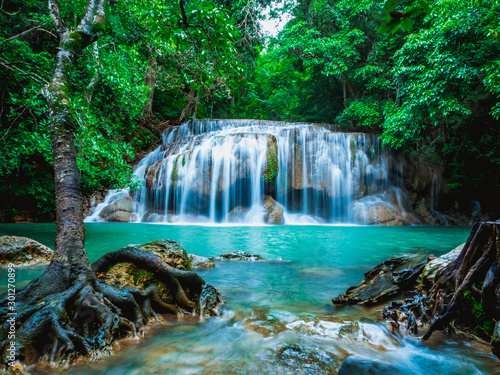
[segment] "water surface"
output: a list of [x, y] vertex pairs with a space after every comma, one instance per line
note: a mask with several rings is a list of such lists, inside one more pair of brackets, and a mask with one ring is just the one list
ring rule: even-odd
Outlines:
[[[335, 308], [330, 299], [363, 279], [363, 273], [387, 258], [415, 251], [440, 255], [465, 242], [471, 228], [443, 227], [306, 226], [184, 226], [149, 224], [87, 223], [86, 248], [91, 262], [106, 252], [132, 244], [140, 244], [164, 238], [181, 242], [188, 252], [203, 256], [214, 256], [231, 250], [241, 250], [262, 255], [269, 260], [254, 262], [219, 262], [215, 268], [197, 271], [207, 282], [220, 290], [226, 303], [222, 317], [196, 322], [188, 320], [171, 322], [152, 328], [144, 340], [131, 340], [123, 344], [114, 357], [82, 367], [70, 368], [67, 373], [76, 374], [239, 374], [271, 373], [268, 366], [279, 346], [292, 342], [299, 343], [330, 352], [345, 351], [352, 355], [379, 360], [392, 365], [405, 374], [497, 374], [497, 362], [486, 347], [463, 338], [438, 333], [429, 341], [424, 343], [414, 337], [396, 337], [388, 332], [376, 308], [367, 309], [359, 307]], [[309, 334], [292, 329], [266, 338], [243, 327], [243, 321], [264, 310], [267, 320], [275, 319], [286, 325], [299, 325], [305, 314], [313, 314], [323, 319], [334, 316], [361, 323], [351, 336], [340, 338], [335, 332], [335, 324], [324, 323], [324, 334]], [[55, 224], [12, 225], [0, 225], [0, 234], [27, 236], [54, 248]], [[16, 271], [19, 286], [41, 273], [44, 267], [21, 267]], [[0, 280], [5, 280], [5, 270], [0, 270]]]

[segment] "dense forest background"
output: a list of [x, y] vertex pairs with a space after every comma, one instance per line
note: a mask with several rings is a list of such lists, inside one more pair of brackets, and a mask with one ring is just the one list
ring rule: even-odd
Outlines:
[[[477, 200], [490, 211], [500, 212], [500, 100], [500, 52], [499, 23], [500, 5], [494, 0], [377, 1], [307, 0], [275, 2], [268, 0], [192, 0], [168, 1], [122, 0], [108, 4], [105, 36], [83, 51], [77, 65], [73, 67], [69, 103], [75, 117], [79, 167], [84, 195], [88, 196], [103, 189], [133, 186], [132, 169], [139, 156], [161, 144], [161, 130], [191, 118], [250, 118], [337, 124], [379, 131], [385, 144], [433, 164], [444, 166], [449, 189], [460, 199]], [[0, 221], [12, 221], [27, 211], [38, 220], [52, 220], [55, 203], [51, 145], [49, 136], [48, 107], [43, 95], [44, 88], [50, 80], [54, 57], [59, 41], [52, 29], [46, 0], [2, 0], [0, 6], [0, 181]], [[264, 9], [269, 6], [271, 17], [292, 16], [277, 37], [267, 37], [261, 32]], [[62, 18], [76, 22], [84, 11], [86, 0], [60, 0]], [[408, 17], [393, 22], [387, 13], [393, 9], [407, 13]]]

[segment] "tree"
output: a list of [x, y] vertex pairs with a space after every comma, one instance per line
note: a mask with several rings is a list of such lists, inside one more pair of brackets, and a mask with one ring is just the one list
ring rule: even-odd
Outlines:
[[[57, 227], [55, 251], [51, 263], [43, 275], [18, 292], [16, 296], [16, 342], [19, 346], [16, 357], [24, 363], [31, 364], [43, 358], [56, 363], [62, 360], [70, 361], [80, 356], [104, 349], [129, 332], [136, 333], [154, 314], [151, 309], [162, 312], [175, 312], [179, 309], [160, 300], [158, 293], [158, 288], [154, 286], [142, 291], [135, 288], [116, 290], [98, 281], [96, 274], [107, 270], [117, 263], [128, 262], [153, 273], [158, 280], [166, 284], [179, 308], [191, 310], [195, 307], [192, 299], [200, 295], [204, 281], [196, 273], [175, 270], [150, 253], [128, 248], [108, 253], [91, 266], [84, 248], [85, 234], [82, 209], [82, 198], [75, 142], [75, 126], [70, 94], [71, 82], [74, 67], [86, 48], [100, 39], [105, 34], [107, 0], [89, 0], [79, 22], [72, 26], [66, 23], [58, 0], [48, 0], [49, 12], [59, 41], [51, 79], [44, 92], [49, 108], [51, 145], [54, 163], [54, 177], [56, 193]], [[7, 363], [8, 352], [9, 312], [7, 297], [3, 296], [0, 301], [0, 315], [2, 323], [0, 330], [0, 354], [3, 364]]]

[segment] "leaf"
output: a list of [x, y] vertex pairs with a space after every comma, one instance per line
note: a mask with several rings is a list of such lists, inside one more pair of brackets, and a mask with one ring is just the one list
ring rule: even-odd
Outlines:
[[391, 19], [390, 21], [386, 22], [385, 22], [378, 28], [377, 33], [384, 33], [389, 32], [393, 29], [394, 25], [398, 24], [399, 22], [399, 21], [395, 19]]
[[431, 11], [429, 5], [426, 0], [421, 0], [419, 4], [420, 7], [422, 8], [423, 12], [427, 13], [428, 15]]
[[384, 6], [384, 9], [386, 13], [390, 13], [391, 11], [395, 10], [398, 5], [399, 1], [400, 0], [387, 0]]
[[400, 28], [401, 24], [399, 22], [395, 25], [394, 26], [391, 31], [392, 34], [395, 34]]
[[414, 22], [413, 21], [411, 18], [404, 18], [401, 22], [401, 26], [405, 31], [409, 33], [410, 32]]

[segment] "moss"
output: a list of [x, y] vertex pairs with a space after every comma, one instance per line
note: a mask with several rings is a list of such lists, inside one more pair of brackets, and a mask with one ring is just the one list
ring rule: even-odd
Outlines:
[[495, 325], [495, 321], [485, 313], [484, 308], [481, 302], [475, 299], [470, 289], [463, 292], [463, 301], [465, 305], [465, 311], [471, 315], [462, 320], [467, 322], [470, 327], [476, 335], [485, 339], [491, 339]]
[[106, 32], [106, 28], [105, 24], [99, 23], [95, 23], [91, 28], [92, 33], [94, 33], [96, 34], [100, 32], [104, 33]]
[[177, 165], [180, 155], [178, 155], [175, 160], [174, 162], [172, 174], [172, 188], [174, 188], [174, 190], [177, 186], [178, 178], [178, 174]]
[[186, 160], [186, 156], [187, 155], [183, 154], [182, 162], [182, 166], [185, 166]]
[[276, 139], [273, 135], [272, 140], [272, 144], [268, 144], [268, 148], [266, 153], [266, 157], [267, 163], [263, 177], [265, 182], [269, 182], [273, 180], [278, 174], [279, 170], [279, 164], [278, 160], [277, 151], [278, 148]]
[[354, 162], [356, 158], [356, 145], [354, 139], [351, 138], [350, 145], [350, 147], [352, 159]]

